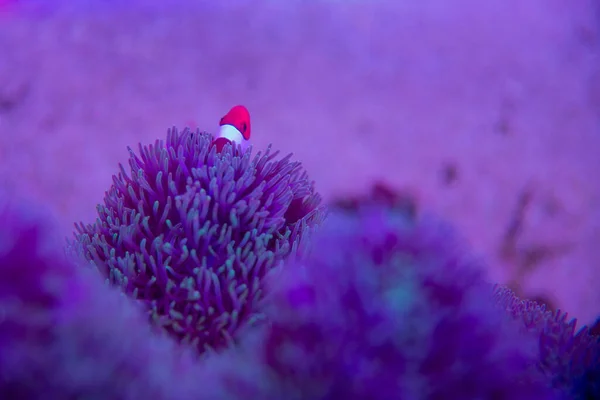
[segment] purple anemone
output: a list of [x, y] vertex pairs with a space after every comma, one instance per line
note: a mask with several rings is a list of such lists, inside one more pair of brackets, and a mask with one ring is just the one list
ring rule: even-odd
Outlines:
[[121, 287], [124, 292], [143, 303], [153, 323], [163, 327], [180, 341], [197, 347], [201, 354], [206, 350], [223, 348], [231, 344], [239, 327], [256, 322], [263, 317], [254, 306], [263, 294], [262, 279], [287, 258], [297, 254], [302, 248], [308, 235], [323, 219], [324, 211], [313, 185], [299, 162], [291, 160], [291, 155], [281, 158], [269, 148], [252, 157], [250, 151], [229, 145], [217, 154], [210, 134], [187, 129], [180, 133], [174, 128], [168, 132], [166, 143], [158, 140], [154, 145], [139, 146], [139, 155], [129, 149], [129, 175], [122, 166], [98, 210], [98, 218], [94, 224], [77, 224], [74, 246], [111, 284]]
[[498, 286], [495, 290], [495, 296], [499, 305], [506, 309], [509, 315], [520, 323], [526, 331], [532, 334], [538, 339], [539, 351], [538, 367], [549, 380], [554, 388], [569, 399], [579, 400], [596, 399], [600, 398], [600, 337], [591, 332], [589, 328], [585, 326], [576, 331], [576, 319], [567, 320], [567, 314], [560, 310], [552, 311], [534, 301], [519, 299], [510, 289]]

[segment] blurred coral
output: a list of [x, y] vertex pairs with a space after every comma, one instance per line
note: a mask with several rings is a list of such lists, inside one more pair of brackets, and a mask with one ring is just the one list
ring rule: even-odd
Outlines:
[[348, 211], [359, 211], [365, 204], [377, 204], [398, 210], [403, 210], [408, 216], [415, 217], [418, 213], [418, 202], [415, 196], [410, 191], [404, 190], [400, 191], [395, 189], [388, 184], [382, 181], [376, 181], [371, 187], [370, 192], [359, 196], [343, 196], [333, 200], [331, 206]]
[[600, 317], [599, 317], [590, 328], [590, 333], [594, 335], [600, 336]]
[[575, 334], [576, 319], [572, 319], [567, 322], [567, 314], [558, 310], [552, 311], [534, 301], [519, 299], [510, 289], [503, 287], [496, 287], [495, 293], [498, 303], [507, 310], [509, 315], [522, 324], [525, 329], [539, 338], [539, 368], [551, 381], [553, 386], [571, 399], [579, 400], [600, 398], [600, 338], [587, 327], [583, 327]]
[[[258, 399], [444, 399], [448, 398], [541, 399], [596, 398], [597, 339], [585, 329], [573, 337], [573, 323], [566, 324], [562, 314], [545, 313], [543, 307], [516, 299], [509, 291], [491, 291], [475, 261], [470, 258], [454, 232], [438, 221], [424, 217], [415, 218], [403, 211], [371, 202], [351, 211], [335, 209], [316, 237], [310, 255], [289, 260], [285, 268], [273, 270], [263, 283], [267, 293], [256, 310], [265, 314], [270, 323], [240, 327], [239, 344], [198, 360], [197, 354], [148, 323], [142, 307], [115, 288], [103, 284], [95, 270], [78, 267], [75, 261], [64, 257], [46, 220], [35, 212], [36, 206], [17, 202], [0, 205], [0, 271], [0, 306], [4, 314], [0, 324], [0, 397], [30, 399], [96, 398], [111, 399], [237, 400]], [[550, 392], [550, 382], [566, 394]], [[497, 304], [511, 311], [511, 319]]]
[[121, 165], [121, 173], [113, 178], [114, 183], [106, 194], [103, 205], [98, 206], [98, 219], [93, 225], [78, 224], [73, 246], [111, 282], [144, 304], [155, 324], [162, 326], [179, 340], [196, 346], [201, 351], [226, 347], [233, 342], [237, 328], [262, 318], [255, 305], [262, 295], [262, 280], [268, 272], [276, 268], [289, 256], [297, 254], [307, 235], [323, 219], [324, 210], [311, 182], [299, 163], [291, 160], [291, 155], [277, 159], [278, 152], [271, 153], [270, 149], [251, 158], [250, 150], [244, 151], [238, 146], [227, 145], [223, 152], [216, 154], [210, 134], [186, 130], [179, 132], [174, 128], [168, 132], [166, 143], [158, 141], [152, 146], [139, 147], [139, 157], [130, 149], [130, 176]]
[[546, 381], [536, 369], [537, 349], [534, 337], [519, 331], [518, 326], [499, 310], [476, 262], [468, 257], [454, 233], [441, 223], [426, 218], [414, 220], [407, 213], [372, 203], [351, 212], [333, 210], [315, 241], [314, 251], [306, 262], [298, 262], [271, 276], [266, 308], [271, 325], [260, 328], [264, 337], [248, 346], [254, 351], [255, 362], [240, 365], [264, 365], [263, 380], [242, 369], [233, 387], [245, 387], [244, 391], [262, 399], [292, 398], [301, 399], [478, 399], [554, 399]]
[[[376, 185], [371, 193], [349, 204], [337, 203], [314, 237], [311, 231], [324, 220], [325, 211], [300, 165], [285, 158], [276, 162], [269, 151], [250, 160], [250, 154], [229, 145], [218, 155], [210, 145], [210, 134], [170, 131], [166, 142], [140, 149], [141, 158], [130, 152], [131, 178], [121, 169], [105, 199], [96, 224], [78, 227], [77, 240], [70, 244], [72, 258], [63, 255], [51, 223], [32, 204], [0, 197], [0, 358], [0, 397], [28, 399], [93, 398], [97, 399], [250, 400], [304, 399], [308, 400], [467, 399], [598, 399], [600, 348], [598, 337], [585, 327], [575, 334], [575, 321], [566, 322], [566, 313], [549, 311], [535, 302], [519, 300], [512, 291], [486, 283], [483, 270], [451, 227], [418, 212], [383, 185]], [[190, 343], [201, 349], [222, 348], [220, 352], [203, 352], [201, 359]], [[78, 262], [90, 263], [94, 268], [82, 268]], [[260, 315], [267, 323], [252, 324]]]
[[38, 205], [11, 201], [0, 198], [0, 269], [2, 276], [0, 285], [0, 399], [138, 399], [142, 398], [163, 399], [191, 399], [203, 392], [197, 383], [200, 366], [195, 364], [196, 354], [179, 348], [170, 338], [152, 331], [142, 312], [128, 299], [114, 289], [106, 287], [94, 272], [80, 267], [65, 258], [60, 242], [56, 240], [50, 223], [37, 209]]

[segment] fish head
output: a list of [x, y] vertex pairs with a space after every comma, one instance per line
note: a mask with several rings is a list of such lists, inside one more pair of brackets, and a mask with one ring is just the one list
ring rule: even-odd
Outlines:
[[236, 105], [226, 115], [221, 118], [219, 125], [220, 125], [218, 137], [223, 138], [241, 145], [244, 149], [248, 147], [251, 134], [250, 115], [246, 107], [241, 105]]

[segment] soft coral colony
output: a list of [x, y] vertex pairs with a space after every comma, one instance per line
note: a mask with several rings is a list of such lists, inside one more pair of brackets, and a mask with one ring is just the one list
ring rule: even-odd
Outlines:
[[251, 151], [232, 143], [217, 147], [208, 133], [170, 130], [165, 141], [130, 152], [129, 173], [122, 166], [98, 211], [96, 223], [78, 225], [75, 240], [69, 244], [69, 257], [62, 256], [44, 217], [31, 214], [32, 205], [8, 201], [0, 205], [0, 267], [4, 276], [0, 284], [0, 393], [2, 398], [219, 399], [598, 399], [599, 343], [585, 328], [577, 333], [563, 314], [550, 312], [503, 289], [489, 286], [480, 267], [450, 228], [434, 219], [422, 217], [379, 193], [354, 202], [352, 207], [333, 207], [327, 219], [320, 198], [300, 164], [269, 149], [252, 157]]

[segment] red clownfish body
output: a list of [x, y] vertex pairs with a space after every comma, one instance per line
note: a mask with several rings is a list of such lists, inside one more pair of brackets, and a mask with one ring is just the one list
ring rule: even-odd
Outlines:
[[236, 105], [220, 120], [220, 128], [217, 136], [213, 143], [216, 147], [218, 152], [220, 152], [226, 144], [234, 142], [241, 145], [243, 149], [248, 148], [251, 133], [250, 116], [247, 108], [241, 105]]

